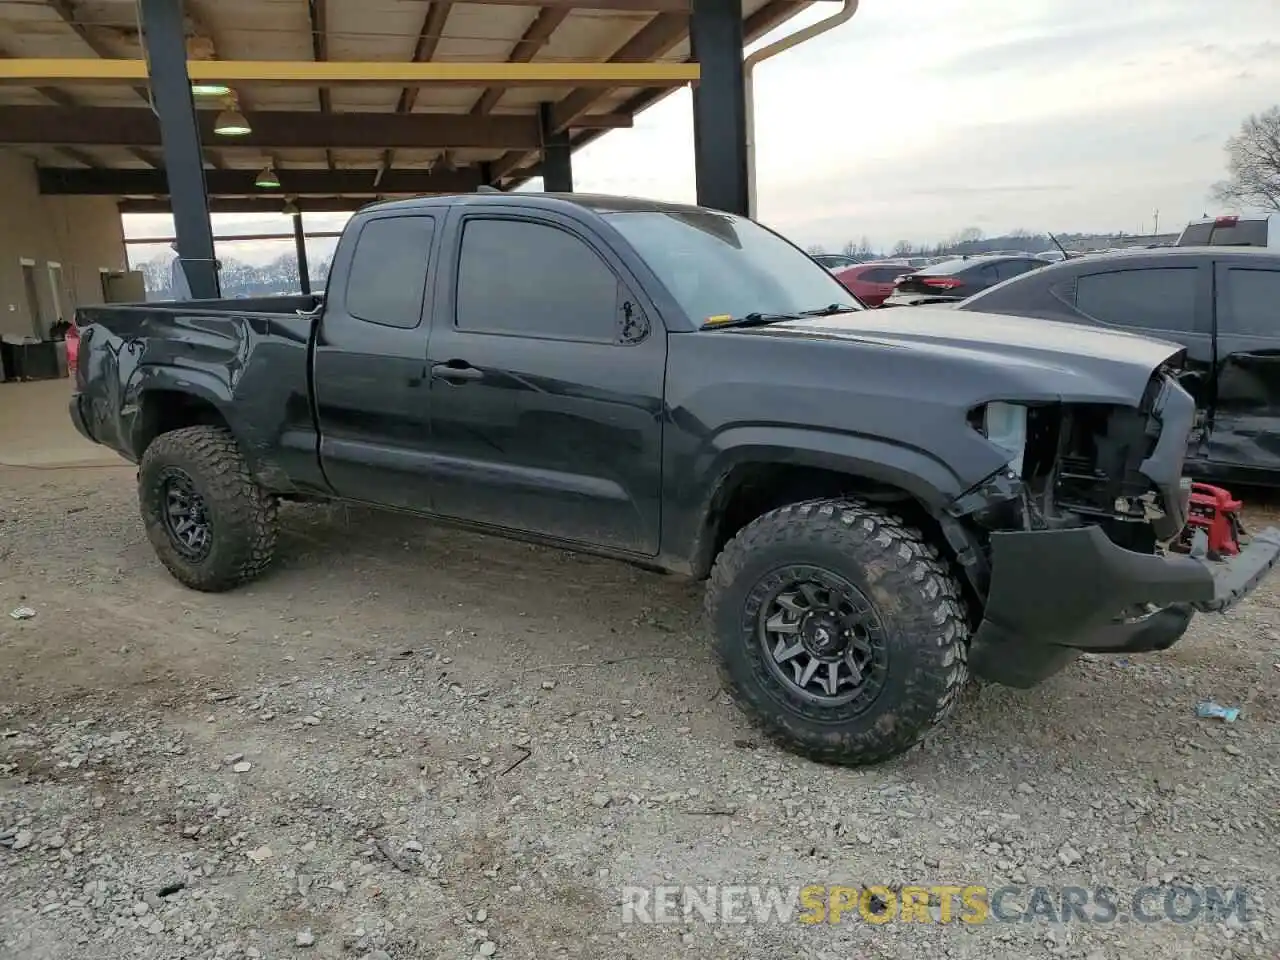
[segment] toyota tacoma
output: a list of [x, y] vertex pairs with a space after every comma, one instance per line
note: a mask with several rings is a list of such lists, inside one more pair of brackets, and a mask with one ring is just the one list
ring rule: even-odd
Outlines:
[[1181, 474], [1196, 407], [1178, 381], [1184, 351], [1175, 343], [1030, 319], [948, 311], [867, 311], [803, 251], [751, 220], [702, 208], [608, 197], [483, 193], [374, 203], [352, 217], [338, 245], [324, 296], [100, 306], [77, 311], [81, 343], [71, 415], [80, 432], [137, 463], [141, 520], [160, 560], [187, 587], [220, 592], [265, 573], [273, 558], [279, 501], [326, 499], [365, 503], [706, 579], [706, 614], [726, 687], [755, 720], [784, 743], [817, 759], [864, 764], [904, 752], [949, 712], [970, 671], [995, 682], [1029, 687], [1085, 651], [1137, 653], [1173, 645], [1198, 611], [1222, 611], [1254, 587], [1280, 555], [1280, 532], [1266, 529], [1224, 563], [1171, 551], [1187, 519], [1189, 485]]

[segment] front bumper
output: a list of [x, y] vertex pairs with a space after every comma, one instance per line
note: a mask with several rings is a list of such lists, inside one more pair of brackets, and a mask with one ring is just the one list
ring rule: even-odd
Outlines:
[[[977, 675], [1019, 688], [1034, 685], [1072, 660], [1078, 651], [1113, 652], [1158, 650], [1170, 646], [1183, 634], [1195, 611], [1222, 612], [1250, 593], [1280, 559], [1280, 529], [1270, 528], [1254, 535], [1238, 555], [1226, 561], [1210, 561], [1179, 555], [1148, 555], [1126, 550], [1114, 544], [1098, 526], [1067, 529], [993, 533], [990, 542], [991, 573], [985, 613], [970, 649], [970, 666]], [[1123, 619], [1124, 612], [1147, 608], [1154, 611], [1140, 618]]]

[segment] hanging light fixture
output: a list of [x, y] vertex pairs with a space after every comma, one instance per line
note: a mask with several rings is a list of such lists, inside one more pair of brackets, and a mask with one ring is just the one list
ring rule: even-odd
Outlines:
[[244, 136], [252, 132], [248, 121], [238, 108], [238, 104], [233, 95], [226, 99], [224, 108], [220, 111], [215, 120], [214, 131], [217, 135], [228, 136]]
[[229, 86], [219, 83], [218, 82], [193, 82], [191, 86], [192, 94], [197, 97], [226, 97], [231, 94], [231, 90]]
[[255, 186], [261, 188], [268, 189], [280, 187], [280, 181], [271, 163], [268, 163], [258, 174], [255, 180]]

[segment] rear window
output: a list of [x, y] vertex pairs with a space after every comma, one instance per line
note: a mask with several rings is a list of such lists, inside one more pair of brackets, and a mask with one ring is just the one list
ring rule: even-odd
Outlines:
[[921, 275], [936, 276], [950, 276], [977, 265], [979, 261], [958, 258], [948, 260], [925, 267], [915, 272]]
[[1195, 305], [1197, 285], [1197, 271], [1195, 267], [1122, 270], [1081, 276], [1076, 281], [1076, 309], [1089, 317], [1107, 324], [1176, 332], [1192, 332], [1195, 328]]
[[1219, 318], [1223, 332], [1239, 334], [1280, 337], [1280, 271], [1231, 268], [1226, 271], [1226, 281], [1219, 293]]
[[1191, 224], [1185, 230], [1177, 243], [1181, 246], [1267, 246], [1269, 221], [1265, 219], [1240, 219], [1233, 222], [1222, 223], [1210, 222]]

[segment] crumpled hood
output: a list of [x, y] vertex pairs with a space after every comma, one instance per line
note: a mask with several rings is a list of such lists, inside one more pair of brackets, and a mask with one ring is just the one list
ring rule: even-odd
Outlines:
[[916, 355], [955, 364], [1000, 367], [1006, 375], [1032, 386], [1042, 383], [1044, 399], [1059, 396], [1066, 400], [1124, 400], [1136, 404], [1144, 392], [1153, 372], [1185, 350], [1180, 344], [1103, 329], [1035, 319], [926, 306], [870, 310], [746, 329], [738, 332], [782, 338], [849, 342], [879, 348], [911, 350]]

